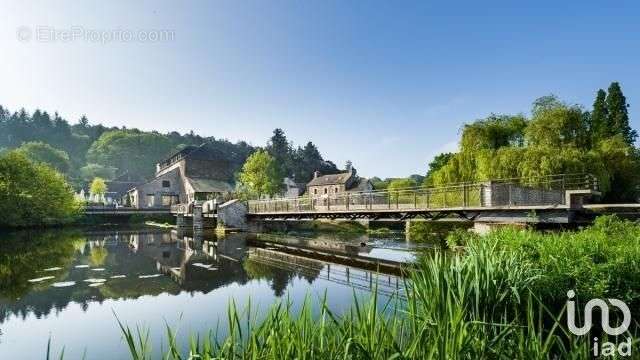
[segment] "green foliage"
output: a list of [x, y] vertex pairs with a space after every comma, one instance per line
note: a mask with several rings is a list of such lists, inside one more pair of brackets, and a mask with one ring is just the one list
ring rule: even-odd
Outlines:
[[[560, 309], [566, 301], [566, 292], [573, 288], [581, 299], [604, 298], [617, 298], [623, 300], [632, 308], [640, 307], [640, 269], [637, 265], [640, 261], [640, 224], [619, 219], [614, 216], [602, 216], [597, 218], [594, 225], [582, 231], [572, 232], [547, 233], [511, 228], [505, 228], [494, 231], [483, 237], [482, 241], [495, 242], [502, 249], [507, 252], [522, 254], [524, 262], [530, 263], [533, 268], [538, 269], [540, 275], [531, 283], [531, 288], [538, 297], [544, 299], [547, 306]], [[476, 235], [468, 234], [466, 241], [473, 241]]]
[[633, 145], [637, 136], [637, 132], [630, 127], [628, 113], [628, 105], [618, 82], [612, 82], [608, 90], [608, 94], [606, 99], [606, 103], [608, 114], [608, 119], [607, 124], [611, 131], [611, 135], [621, 134], [627, 144]]
[[250, 156], [245, 163], [239, 176], [239, 180], [249, 193], [259, 198], [263, 195], [273, 195], [279, 192], [281, 186], [282, 178], [274, 158], [266, 151], [262, 150], [258, 150]]
[[378, 191], [382, 190], [386, 190], [390, 182], [390, 180], [383, 180], [378, 177], [373, 177], [369, 179], [373, 185], [373, 189]]
[[569, 106], [562, 103], [558, 103], [551, 107], [547, 107], [535, 110], [531, 121], [526, 128], [525, 133], [526, 142], [531, 146], [544, 146], [557, 148], [558, 147], [567, 146], [584, 147], [588, 138], [588, 129], [583, 121], [582, 110], [576, 106]]
[[266, 150], [271, 155], [275, 162], [278, 173], [278, 177], [282, 178], [291, 174], [292, 162], [292, 146], [288, 141], [282, 129], [278, 128], [273, 130], [273, 135], [268, 142]]
[[97, 164], [90, 163], [80, 169], [80, 175], [84, 181], [90, 181], [95, 178], [98, 177], [102, 178], [106, 180], [112, 180], [115, 178], [117, 169], [113, 167], [109, 167]]
[[592, 143], [595, 144], [608, 137], [612, 134], [612, 129], [609, 128], [608, 123], [608, 111], [606, 103], [606, 93], [603, 89], [599, 89], [596, 96], [593, 106], [593, 110], [591, 113], [591, 125]]
[[[494, 116], [466, 125], [463, 129], [460, 152], [439, 160], [437, 170], [430, 169], [426, 185], [439, 186], [464, 182], [475, 182], [491, 179], [530, 178], [561, 174], [588, 173], [597, 177], [605, 201], [634, 201], [637, 195], [637, 187], [640, 182], [639, 176], [640, 162], [637, 151], [628, 141], [635, 138], [635, 132], [629, 128], [625, 101], [614, 82], [606, 99], [604, 91], [598, 91], [592, 114], [583, 111], [579, 106], [569, 106], [553, 95], [540, 98], [534, 102], [530, 121], [521, 116]], [[614, 117], [609, 108], [615, 105], [619, 109]], [[617, 118], [615, 127], [611, 122], [612, 117]]]
[[121, 175], [126, 170], [130, 176], [142, 178], [147, 178], [152, 176], [155, 172], [155, 164], [164, 159], [173, 149], [172, 145], [167, 137], [156, 133], [147, 133], [136, 131], [124, 130], [108, 131], [101, 135], [99, 139], [93, 143], [87, 154], [87, 161], [107, 167], [116, 167]]
[[301, 182], [305, 183], [311, 180], [315, 171], [319, 171], [322, 174], [333, 174], [339, 172], [335, 164], [330, 161], [325, 161], [317, 148], [312, 142], [308, 142], [305, 146], [294, 149], [292, 144], [288, 141], [282, 129], [277, 128], [273, 131], [273, 135], [269, 140], [266, 147], [267, 152], [273, 157], [276, 163], [280, 178], [293, 176], [296, 182]]
[[610, 201], [625, 201], [628, 199], [633, 199], [637, 194], [636, 189], [640, 184], [640, 157], [638, 153], [638, 149], [628, 145], [621, 135], [619, 135], [600, 141], [594, 151], [597, 157], [602, 163], [602, 168], [601, 173], [606, 174], [606, 178], [600, 177], [604, 183], [602, 187], [606, 190], [610, 189], [614, 189], [617, 191], [610, 191], [605, 200]]
[[413, 188], [417, 186], [417, 184], [413, 179], [409, 178], [402, 178], [398, 179], [395, 179], [390, 182], [387, 188], [387, 190], [391, 192], [391, 193], [396, 192], [396, 193], [400, 190], [404, 189]]
[[448, 161], [455, 155], [452, 153], [442, 153], [435, 156], [433, 160], [428, 164], [428, 169], [425, 177], [423, 181], [418, 183], [424, 182], [424, 185], [429, 186], [433, 185], [433, 181], [432, 177], [435, 172], [439, 170], [448, 163]]
[[464, 126], [460, 145], [462, 151], [470, 151], [486, 149], [497, 149], [504, 146], [515, 145], [520, 145], [523, 141], [523, 131], [527, 124], [526, 118], [521, 115], [512, 116], [506, 115], [496, 115], [492, 114], [487, 118]]
[[32, 161], [46, 164], [52, 167], [58, 171], [65, 174], [69, 173], [71, 165], [70, 162], [69, 157], [66, 152], [55, 148], [43, 142], [28, 142], [23, 144], [18, 148], [16, 150], [24, 155]]
[[92, 194], [99, 195], [103, 195], [108, 191], [107, 186], [103, 178], [95, 177], [97, 178], [94, 178], [90, 186], [90, 193]]
[[16, 150], [0, 156], [0, 227], [13, 227], [47, 225], [66, 223], [75, 219], [80, 212], [80, 204], [76, 202], [71, 188], [62, 175], [49, 166], [32, 162], [21, 153]]

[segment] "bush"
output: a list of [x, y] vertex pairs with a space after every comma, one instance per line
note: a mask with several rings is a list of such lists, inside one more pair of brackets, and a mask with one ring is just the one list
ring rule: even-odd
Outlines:
[[[533, 292], [544, 299], [548, 304], [558, 308], [565, 304], [567, 291], [574, 289], [579, 298], [588, 300], [594, 298], [615, 298], [625, 301], [631, 308], [640, 306], [640, 224], [620, 219], [614, 216], [600, 216], [593, 225], [581, 231], [568, 231], [553, 233], [543, 233], [531, 230], [521, 230], [513, 228], [505, 228], [490, 233], [481, 238], [485, 241], [495, 242], [505, 250], [520, 254], [536, 268], [540, 271], [541, 275], [532, 285]], [[469, 241], [474, 235], [463, 235], [463, 239], [451, 239], [457, 242]]]
[[80, 212], [81, 204], [75, 200], [72, 188], [61, 174], [47, 165], [39, 163], [34, 163], [17, 151], [13, 151], [0, 156], [0, 227], [14, 227], [37, 226], [63, 224], [74, 220]]

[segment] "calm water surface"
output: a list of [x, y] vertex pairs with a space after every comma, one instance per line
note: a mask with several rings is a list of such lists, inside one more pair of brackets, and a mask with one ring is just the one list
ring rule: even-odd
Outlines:
[[[48, 341], [51, 337], [53, 354], [57, 356], [64, 346], [65, 358], [72, 359], [81, 358], [85, 353], [87, 359], [127, 359], [128, 351], [121, 337], [114, 314], [129, 325], [139, 325], [150, 330], [152, 346], [156, 355], [164, 345], [165, 322], [184, 335], [219, 327], [225, 329], [227, 305], [232, 298], [241, 308], [250, 300], [254, 311], [261, 313], [276, 301], [289, 299], [298, 306], [307, 295], [317, 300], [326, 292], [330, 307], [337, 312], [348, 310], [352, 304], [353, 293], [363, 297], [370, 295], [372, 284], [377, 280], [379, 292], [383, 297], [402, 290], [402, 281], [392, 276], [372, 274], [366, 271], [311, 260], [295, 266], [279, 257], [273, 258], [251, 247], [245, 234], [234, 234], [219, 238], [192, 239], [172, 231], [111, 229], [104, 231], [59, 230], [0, 234], [0, 359], [43, 359]], [[365, 241], [371, 245], [358, 250], [361, 255], [402, 261], [414, 259], [413, 247], [401, 238], [352, 238], [344, 241], [356, 244]], [[314, 241], [336, 240], [315, 236]], [[291, 236], [282, 236], [283, 240], [290, 241]]]

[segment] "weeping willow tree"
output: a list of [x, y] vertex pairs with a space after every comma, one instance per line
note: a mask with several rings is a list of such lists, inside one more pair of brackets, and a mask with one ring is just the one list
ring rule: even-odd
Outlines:
[[590, 123], [590, 115], [577, 105], [567, 105], [553, 96], [547, 96], [534, 101], [531, 118], [520, 115], [493, 115], [464, 126], [461, 137], [459, 151], [449, 158], [445, 165], [429, 175], [429, 185], [441, 186], [463, 182], [475, 182], [490, 179], [523, 178], [537, 178], [551, 175], [564, 174], [587, 173], [594, 175], [599, 181], [600, 189], [608, 200], [620, 201], [633, 199], [639, 182], [640, 163], [637, 149], [628, 144], [623, 134], [616, 133], [600, 138], [593, 135]]

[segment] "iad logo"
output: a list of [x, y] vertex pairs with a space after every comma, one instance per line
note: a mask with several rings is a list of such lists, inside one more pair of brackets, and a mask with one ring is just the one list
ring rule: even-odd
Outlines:
[[[584, 314], [584, 326], [578, 327], [575, 322], [575, 301], [571, 300], [575, 297], [575, 292], [571, 290], [567, 292], [568, 299], [567, 320], [567, 325], [571, 333], [580, 336], [587, 334], [593, 326], [592, 317], [593, 308], [599, 308], [601, 313], [601, 327], [608, 335], [615, 336], [620, 335], [628, 330], [631, 320], [631, 314], [629, 308], [623, 301], [616, 299], [607, 299], [609, 303], [622, 311], [623, 316], [622, 325], [615, 327], [611, 327], [609, 323], [609, 306], [605, 300], [599, 299], [593, 299], [586, 303]], [[622, 342], [616, 347], [616, 344], [609, 342], [605, 342], [599, 347], [597, 338], [595, 336], [593, 350], [595, 356], [608, 356], [613, 355], [617, 352], [620, 356], [631, 356], [631, 338], [629, 337], [626, 341]]]

